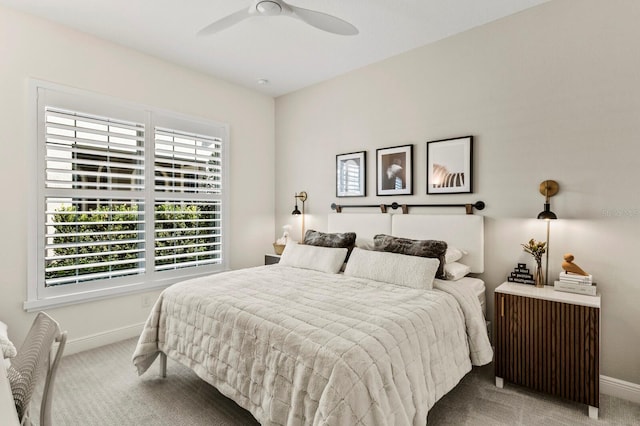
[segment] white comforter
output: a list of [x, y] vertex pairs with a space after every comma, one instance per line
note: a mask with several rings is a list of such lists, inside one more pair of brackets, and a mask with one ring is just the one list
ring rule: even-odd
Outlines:
[[203, 379], [248, 410], [264, 425], [425, 425], [428, 410], [474, 366], [491, 362], [492, 353], [478, 299], [472, 293], [437, 279], [432, 291], [411, 289], [378, 282], [277, 265], [222, 273], [179, 283], [166, 289], [153, 308], [133, 356], [139, 375], [146, 371], [160, 351], [192, 369]]

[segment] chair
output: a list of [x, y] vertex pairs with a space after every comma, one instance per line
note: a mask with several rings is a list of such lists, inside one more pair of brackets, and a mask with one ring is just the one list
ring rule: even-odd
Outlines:
[[[39, 379], [46, 373], [40, 412], [40, 426], [51, 426], [51, 405], [53, 384], [66, 342], [66, 332], [61, 331], [58, 323], [44, 312], [39, 312], [36, 317], [25, 339], [16, 356], [12, 361], [7, 373], [18, 415], [22, 425], [32, 425], [29, 417], [31, 397]], [[54, 351], [52, 347], [54, 342], [60, 342], [52, 362], [51, 359]]]

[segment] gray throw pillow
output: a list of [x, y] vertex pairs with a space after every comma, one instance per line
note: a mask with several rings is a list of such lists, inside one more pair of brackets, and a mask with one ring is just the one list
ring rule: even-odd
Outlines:
[[348, 248], [347, 260], [355, 244], [356, 238], [356, 233], [352, 232], [340, 233], [326, 233], [309, 229], [306, 232], [304, 238], [303, 243], [307, 245], [336, 248]]
[[445, 279], [444, 264], [445, 266], [445, 256], [447, 248], [447, 242], [438, 240], [416, 240], [398, 237], [382, 234], [374, 235], [374, 250], [390, 252], [407, 255], [433, 258], [437, 258], [440, 262], [435, 278]]
[[337, 248], [349, 248], [355, 246], [356, 235], [354, 232], [340, 233], [326, 233], [309, 229], [306, 232], [304, 238], [304, 244], [317, 246]]

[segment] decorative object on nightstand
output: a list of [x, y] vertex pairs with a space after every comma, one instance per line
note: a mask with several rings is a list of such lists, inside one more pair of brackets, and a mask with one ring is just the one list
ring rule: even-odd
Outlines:
[[600, 297], [558, 292], [549, 287], [540, 288], [507, 282], [495, 289], [495, 366], [496, 386], [502, 388], [505, 381], [588, 405], [589, 417], [598, 419], [599, 387]]
[[577, 265], [573, 263], [574, 257], [572, 254], [568, 253], [564, 255], [564, 261], [562, 264], [563, 271], [559, 273], [559, 280], [554, 282], [554, 290], [586, 295], [595, 296], [597, 292], [596, 284], [594, 283], [591, 275], [586, 273]]
[[[305, 230], [305, 202], [307, 199], [308, 195], [304, 190], [299, 193], [295, 193], [294, 197], [295, 199], [295, 207], [293, 211], [292, 210], [292, 215], [301, 215], [301, 235], [300, 242], [302, 242], [304, 238]], [[302, 212], [298, 208], [298, 200], [302, 201]]]
[[[544, 277], [543, 275], [541, 261], [542, 263], [542, 255], [547, 252], [546, 247], [546, 242], [539, 242], [531, 238], [527, 244], [521, 244], [525, 252], [531, 254], [536, 262], [536, 269], [534, 273], [534, 281], [536, 287], [544, 287], [545, 283]], [[548, 259], [547, 261], [547, 268], [548, 266]]]
[[289, 237], [289, 232], [291, 228], [291, 225], [284, 225], [283, 227], [284, 231], [282, 237], [278, 238], [274, 244], [273, 242], [274, 251], [277, 255], [281, 255], [288, 241]]
[[550, 210], [550, 198], [558, 193], [559, 189], [559, 186], [557, 182], [553, 180], [544, 180], [539, 187], [539, 192], [546, 197], [545, 198], [544, 210], [538, 214], [537, 218], [542, 219], [546, 221], [546, 271], [544, 284], [548, 284], [549, 268], [549, 247], [550, 225], [550, 220], [557, 220], [557, 215]]
[[517, 267], [513, 270], [507, 278], [507, 281], [510, 282], [525, 284], [529, 284], [531, 285], [535, 284], [534, 277], [530, 272], [530, 270], [526, 267], [527, 265], [523, 263], [518, 263]]
[[579, 275], [584, 276], [588, 276], [588, 274], [577, 265], [572, 262], [576, 258], [570, 253], [566, 253], [563, 257], [564, 260], [562, 264], [562, 267], [566, 273], [570, 273]]
[[593, 296], [597, 296], [597, 288], [596, 283], [588, 282], [581, 282], [569, 279], [563, 276], [568, 274], [561, 273], [560, 279], [554, 282], [554, 290], [564, 292]]

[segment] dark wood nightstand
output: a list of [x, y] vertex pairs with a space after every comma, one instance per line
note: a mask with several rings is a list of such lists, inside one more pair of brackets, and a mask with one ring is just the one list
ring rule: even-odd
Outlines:
[[281, 255], [273, 254], [265, 254], [264, 260], [264, 264], [267, 265], [271, 265], [279, 263]]
[[598, 419], [599, 389], [600, 295], [594, 296], [560, 292], [549, 286], [540, 289], [530, 285], [504, 283], [495, 290], [495, 312], [496, 334], [495, 367], [496, 385], [501, 388], [506, 381], [589, 405], [589, 417]]

